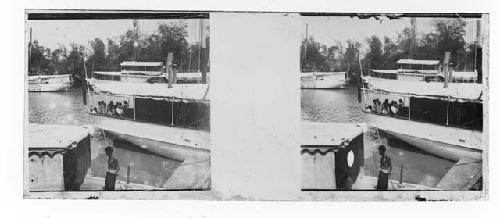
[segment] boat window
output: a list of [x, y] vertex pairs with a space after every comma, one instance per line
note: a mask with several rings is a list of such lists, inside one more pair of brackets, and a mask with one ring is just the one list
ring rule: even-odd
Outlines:
[[411, 120], [429, 122], [437, 124], [477, 130], [482, 130], [483, 121], [482, 120], [482, 103], [452, 101], [446, 101], [437, 99], [421, 98], [411, 97], [410, 102], [411, 107], [410, 112]]
[[200, 129], [209, 130], [209, 126], [210, 120], [209, 121], [210, 108], [209, 104], [198, 102], [175, 102], [164, 100], [157, 100], [146, 98], [136, 98], [135, 101], [136, 115], [136, 119], [141, 121], [169, 125]]

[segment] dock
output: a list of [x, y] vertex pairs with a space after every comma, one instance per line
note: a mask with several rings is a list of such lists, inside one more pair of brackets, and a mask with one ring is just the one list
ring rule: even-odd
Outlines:
[[28, 161], [29, 183], [29, 191], [78, 191], [83, 182], [91, 163], [90, 127], [65, 125], [53, 125], [29, 124], [27, 142], [29, 162]]
[[447, 190], [462, 191], [474, 189], [474, 186], [479, 182], [482, 177], [482, 161], [473, 160], [464, 158], [458, 161], [447, 173], [441, 180], [436, 187], [443, 190]]
[[351, 184], [356, 178], [359, 172], [360, 168], [364, 163], [363, 142], [363, 133], [367, 126], [360, 124], [338, 123], [314, 122], [302, 121], [302, 128], [301, 149], [302, 167], [302, 191], [317, 190], [337, 190], [348, 189]]
[[[388, 190], [391, 191], [430, 191], [441, 190], [439, 189], [416, 184], [406, 183], [405, 182], [401, 183], [399, 181], [395, 180], [389, 180], [388, 183]], [[376, 177], [370, 176], [360, 175], [352, 186], [352, 190], [376, 190], [377, 182], [378, 178]]]
[[[149, 190], [159, 190], [160, 188], [155, 187], [142, 184], [128, 183], [128, 184], [124, 181], [118, 180], [117, 178], [115, 185], [115, 191], [125, 191], [142, 190], [140, 191]], [[104, 190], [105, 178], [97, 177], [86, 177], [84, 183], [80, 186], [80, 191], [89, 191]]]

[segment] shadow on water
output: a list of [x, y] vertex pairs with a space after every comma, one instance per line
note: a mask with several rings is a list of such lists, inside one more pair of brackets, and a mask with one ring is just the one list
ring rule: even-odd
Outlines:
[[[130, 176], [129, 178], [131, 183], [143, 184], [157, 187], [161, 187], [177, 168], [181, 162], [153, 154], [121, 141], [112, 141], [103, 137], [96, 133], [92, 137], [91, 160], [91, 167], [88, 173], [91, 176], [104, 178], [107, 167], [107, 157], [104, 151], [105, 146], [112, 145], [115, 147], [115, 155], [119, 162], [121, 167], [118, 179], [124, 181], [127, 179], [127, 167], [130, 166]], [[74, 89], [67, 92], [29, 92], [28, 97], [29, 119], [29, 123], [52, 124], [85, 125], [88, 124], [95, 125], [99, 123], [101, 117], [91, 115], [87, 113], [87, 107], [83, 104], [82, 93], [80, 89]]]
[[[440, 180], [454, 164], [454, 162], [440, 158], [431, 154], [422, 151], [410, 145], [398, 140], [388, 139], [386, 134], [370, 128], [364, 135], [364, 149], [365, 163], [360, 174], [377, 177], [378, 175], [379, 160], [380, 156], [377, 149], [380, 144], [387, 145], [387, 154], [392, 158], [393, 170], [390, 179], [399, 180], [401, 173], [401, 165], [403, 168], [403, 182], [418, 184], [433, 187], [435, 187]], [[305, 89], [301, 90], [301, 103], [302, 119], [320, 122], [359, 123], [370, 123], [370, 121], [361, 110], [360, 105], [357, 100], [357, 88], [349, 88], [347, 89], [321, 90], [315, 89]]]

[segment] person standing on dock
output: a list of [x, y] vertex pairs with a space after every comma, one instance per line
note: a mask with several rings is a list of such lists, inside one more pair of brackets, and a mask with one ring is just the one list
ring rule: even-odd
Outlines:
[[388, 190], [388, 180], [392, 170], [392, 165], [390, 157], [386, 154], [386, 148], [383, 144], [378, 147], [379, 154], [381, 155], [380, 162], [380, 166], [378, 179], [377, 184], [377, 190]]
[[114, 157], [113, 152], [113, 147], [109, 146], [105, 148], [105, 152], [108, 157], [108, 166], [106, 171], [105, 184], [104, 190], [107, 191], [114, 191], [115, 189], [116, 178], [120, 169], [119, 163], [117, 159]]

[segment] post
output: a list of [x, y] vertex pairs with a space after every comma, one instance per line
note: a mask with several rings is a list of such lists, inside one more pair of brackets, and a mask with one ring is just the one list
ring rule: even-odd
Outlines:
[[[83, 104], [86, 105], [87, 105], [87, 86], [86, 75], [85, 71], [86, 70], [82, 71], [81, 79], [82, 85], [82, 90]], [[84, 69], [86, 67], [85, 64], [85, 60], [83, 60], [84, 65]], [[74, 67], [73, 65], [73, 69], [74, 71]]]
[[206, 46], [206, 40], [207, 40], [205, 36], [204, 21], [203, 19], [200, 19], [200, 38], [201, 42], [200, 59], [200, 64], [202, 79], [202, 84], [206, 84], [207, 82], [207, 70], [208, 58]]
[[127, 168], [127, 184], [129, 184], [130, 174], [130, 165], [128, 165]]
[[399, 184], [403, 184], [403, 165], [401, 165], [400, 173], [400, 177]]

